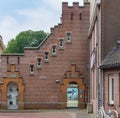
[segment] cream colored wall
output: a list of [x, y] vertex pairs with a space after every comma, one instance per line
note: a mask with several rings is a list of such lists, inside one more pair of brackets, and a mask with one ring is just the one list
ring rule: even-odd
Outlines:
[[92, 13], [94, 8], [95, 0], [90, 0], [90, 18], [91, 20]]

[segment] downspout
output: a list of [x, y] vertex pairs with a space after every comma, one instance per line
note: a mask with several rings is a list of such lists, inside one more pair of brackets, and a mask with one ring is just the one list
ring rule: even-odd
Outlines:
[[103, 69], [101, 69], [101, 75], [102, 83], [101, 88], [102, 86], [102, 90], [101, 93], [102, 91], [102, 96], [101, 105], [104, 106], [104, 78]]
[[99, 11], [100, 13], [99, 3], [97, 6], [96, 12], [97, 10], [97, 43], [96, 47], [97, 53], [97, 75], [98, 75], [96, 79], [98, 81], [96, 82], [98, 89], [97, 88], [98, 97], [97, 95], [98, 103], [98, 110], [100, 108], [101, 104], [101, 70], [98, 68], [101, 62], [100, 55], [100, 44], [101, 46], [100, 41], [100, 16], [99, 18], [100, 14]]

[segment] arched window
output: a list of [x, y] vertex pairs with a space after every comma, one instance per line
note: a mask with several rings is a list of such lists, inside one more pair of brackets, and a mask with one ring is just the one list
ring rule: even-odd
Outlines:
[[52, 45], [52, 55], [56, 55], [56, 45]]
[[67, 43], [71, 43], [72, 39], [71, 33], [69, 32], [67, 32], [66, 35], [66, 39]]
[[32, 64], [30, 64], [30, 74], [34, 74], [34, 65]]
[[41, 65], [42, 59], [41, 58], [37, 58], [37, 67], [38, 69], [42, 68], [42, 63]]
[[49, 52], [47, 50], [44, 54], [44, 58], [45, 62], [49, 62]]
[[64, 44], [63, 39], [59, 39], [59, 48], [62, 49], [64, 48]]

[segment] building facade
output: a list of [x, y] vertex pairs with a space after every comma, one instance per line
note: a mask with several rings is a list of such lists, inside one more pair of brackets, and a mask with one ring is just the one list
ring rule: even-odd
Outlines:
[[88, 38], [89, 18], [89, 8], [90, 10], [89, 2], [86, 1], [83, 7], [78, 5], [80, 4], [75, 1], [71, 7], [66, 2], [62, 4], [62, 15], [61, 22], [53, 28], [51, 28], [51, 32], [49, 36], [37, 47], [31, 48], [24, 48], [24, 54], [2, 54], [1, 60], [2, 62], [2, 77], [0, 80], [0, 109], [19, 109], [54, 108], [67, 108], [72, 107], [85, 108], [88, 100], [88, 69], [88, 43], [87, 36]]
[[119, 40], [116, 44], [111, 50], [105, 58], [100, 66], [100, 69], [104, 71], [103, 72], [104, 78], [103, 76], [104, 84], [103, 82], [104, 90], [104, 105], [106, 110], [111, 109], [115, 109], [119, 112], [117, 113], [120, 113], [120, 105], [119, 107], [120, 101], [120, 59], [119, 61], [120, 55], [120, 42]]
[[[109, 53], [113, 47], [117, 40], [119, 40], [120, 35], [120, 31], [119, 27], [120, 23], [118, 19], [120, 17], [120, 13], [117, 11], [120, 11], [120, 9], [118, 5], [120, 1], [118, 0], [117, 0], [114, 2], [111, 0], [95, 0], [93, 3], [95, 4], [91, 6], [94, 6], [92, 11], [91, 12], [90, 24], [89, 33], [90, 53], [89, 52], [90, 60], [90, 97], [90, 101], [93, 106], [93, 112], [96, 112], [99, 108], [99, 107], [103, 105], [105, 106], [109, 106], [109, 104], [110, 103], [106, 102], [106, 96], [108, 96], [107, 92], [105, 91], [108, 89], [106, 89], [109, 85], [106, 83], [103, 82], [107, 81], [105, 76], [106, 76], [104, 69], [100, 69], [99, 67], [103, 62], [106, 57]], [[114, 87], [116, 87], [115, 83], [114, 82]], [[108, 107], [104, 107], [106, 108], [107, 111], [108, 109]], [[118, 103], [117, 105], [119, 106]], [[117, 109], [118, 111], [118, 106]]]

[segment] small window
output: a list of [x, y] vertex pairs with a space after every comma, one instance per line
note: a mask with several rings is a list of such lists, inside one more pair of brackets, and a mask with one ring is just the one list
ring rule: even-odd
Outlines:
[[12, 92], [13, 92], [13, 89], [10, 88], [9, 91]]
[[63, 39], [59, 39], [59, 48], [62, 48], [60, 49], [64, 48]]
[[49, 52], [45, 52], [44, 58], [46, 62], [47, 61], [48, 63], [49, 59]]
[[42, 59], [41, 58], [37, 58], [37, 68], [41, 68], [41, 63]]
[[108, 97], [109, 101], [109, 104], [112, 104], [110, 105], [114, 104], [114, 79], [110, 74], [109, 77], [109, 92], [108, 90], [109, 94], [109, 99]]
[[13, 105], [13, 101], [9, 101], [9, 105]]
[[34, 65], [32, 63], [30, 66], [30, 74], [33, 74], [34, 72]]
[[66, 33], [66, 39], [67, 43], [71, 43], [71, 33]]
[[53, 45], [52, 48], [52, 55], [56, 55], [56, 45]]

